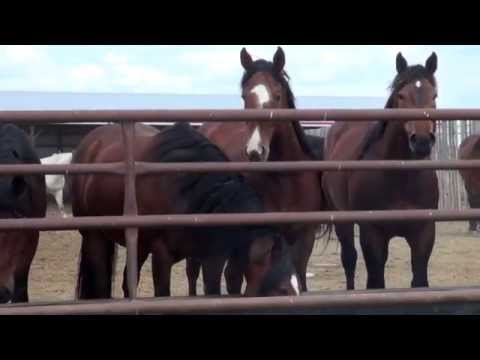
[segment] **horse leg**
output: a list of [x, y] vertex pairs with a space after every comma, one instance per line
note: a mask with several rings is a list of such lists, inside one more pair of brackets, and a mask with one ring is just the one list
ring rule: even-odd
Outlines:
[[428, 276], [428, 263], [432, 252], [435, 239], [435, 223], [432, 222], [427, 224], [419, 229], [419, 231], [414, 231], [411, 235], [406, 238], [411, 250], [411, 262], [413, 277], [411, 284], [411, 287], [429, 287]]
[[[479, 208], [480, 208], [480, 194], [472, 192], [468, 192], [468, 200], [470, 208], [474, 209]], [[469, 231], [472, 232], [479, 232], [480, 230], [480, 222], [476, 219], [474, 219], [469, 221]]]
[[197, 281], [199, 276], [200, 270], [202, 264], [201, 264], [200, 260], [199, 260], [195, 258], [187, 258], [186, 261], [186, 271], [188, 282], [188, 292], [189, 296], [197, 296], [197, 287], [196, 289]]
[[293, 259], [294, 265], [300, 284], [300, 288], [301, 292], [307, 292], [307, 276], [306, 278], [308, 263], [312, 253], [315, 241], [316, 228], [309, 228], [297, 235], [295, 240], [293, 244]]
[[112, 265], [114, 253], [114, 242], [109, 239], [103, 239], [100, 233], [92, 231], [82, 232], [83, 239], [81, 249], [81, 254], [77, 295], [79, 299], [111, 298], [112, 276]]
[[365, 262], [367, 270], [367, 289], [385, 288], [385, 280], [384, 276], [385, 266], [388, 256], [388, 249], [389, 239], [377, 229], [370, 225], [360, 225], [360, 241]]
[[57, 205], [61, 213], [63, 218], [67, 217], [65, 212], [63, 200], [63, 191], [57, 191], [55, 194], [55, 199], [57, 203]]
[[206, 259], [202, 263], [202, 269], [204, 284], [204, 289], [205, 295], [221, 295], [221, 277], [223, 270], [227, 257], [223, 255], [213, 256]]
[[225, 269], [225, 277], [227, 290], [228, 294], [233, 295], [241, 295], [242, 283], [243, 285], [244, 270], [239, 255], [234, 254], [229, 257], [227, 265]]
[[[143, 246], [138, 246], [138, 255], [137, 280], [137, 284], [138, 284], [140, 280], [141, 270], [144, 264], [148, 257], [149, 253], [145, 247]], [[125, 298], [129, 298], [128, 282], [127, 281], [128, 278], [127, 273], [127, 267], [125, 264], [123, 275], [122, 288], [124, 295]]]
[[17, 260], [14, 275], [14, 291], [12, 299], [12, 303], [27, 302], [29, 301], [28, 292], [28, 280], [31, 264], [37, 249], [39, 236], [39, 231], [33, 231], [31, 238], [29, 235], [27, 239], [23, 240], [24, 244], [20, 253]]
[[354, 237], [354, 222], [349, 224], [339, 224], [335, 225], [335, 231], [338, 239], [341, 245], [341, 259], [345, 274], [346, 278], [346, 286], [347, 290], [353, 290], [355, 287], [355, 274], [357, 259], [357, 252], [355, 248]]
[[155, 239], [157, 240], [152, 241], [152, 271], [154, 287], [154, 297], [170, 296], [171, 269], [173, 265], [173, 260], [168, 251], [166, 244], [160, 239]]

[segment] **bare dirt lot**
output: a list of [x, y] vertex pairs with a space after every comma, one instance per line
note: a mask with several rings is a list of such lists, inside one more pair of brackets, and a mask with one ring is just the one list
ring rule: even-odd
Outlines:
[[[63, 232], [45, 232], [41, 234], [39, 247], [32, 266], [30, 278], [30, 301], [72, 300], [74, 296], [80, 244], [80, 237], [78, 231], [65, 231]], [[429, 275], [431, 287], [450, 286], [465, 286], [480, 285], [480, 238], [467, 233], [467, 224], [463, 222], [437, 224], [437, 239], [430, 262]], [[309, 265], [309, 270], [313, 275], [308, 281], [310, 290], [344, 290], [344, 275], [339, 256], [339, 250], [336, 240], [330, 242], [326, 250], [323, 241], [318, 241]], [[410, 286], [411, 277], [410, 262], [410, 251], [404, 239], [398, 238], [391, 240], [389, 257], [386, 270], [386, 282], [388, 288], [406, 288]], [[188, 292], [185, 271], [185, 261], [175, 265], [172, 274], [172, 295], [183, 296]], [[139, 290], [139, 296], [146, 297], [153, 296], [150, 262], [149, 259], [143, 268]], [[121, 285], [123, 268], [125, 261], [125, 249], [119, 246], [115, 283], [114, 297], [122, 297]], [[365, 268], [357, 240], [359, 255], [356, 278], [356, 289], [364, 289], [366, 282]], [[49, 216], [61, 216], [52, 205], [49, 209]], [[197, 290], [202, 293], [200, 282]]]

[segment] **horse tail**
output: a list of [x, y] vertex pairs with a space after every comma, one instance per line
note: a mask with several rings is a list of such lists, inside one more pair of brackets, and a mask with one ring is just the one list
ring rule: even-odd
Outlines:
[[89, 263], [89, 256], [96, 256], [96, 254], [88, 254], [92, 250], [87, 248], [85, 239], [88, 235], [82, 232], [82, 237], [83, 237], [78, 264], [77, 279], [75, 294], [75, 299], [89, 299], [101, 297], [111, 298], [115, 283], [115, 272], [117, 256], [117, 247], [115, 242], [108, 239], [95, 239], [97, 248], [99, 246], [104, 246], [105, 256], [106, 278], [105, 277], [106, 287], [105, 292], [100, 297], [97, 293], [94, 285], [95, 279], [98, 275], [93, 273]]
[[[325, 239], [324, 244], [325, 244], [323, 249], [320, 253], [320, 255], [323, 255], [327, 248], [332, 238], [332, 234], [334, 229], [334, 224], [332, 223], [328, 223], [326, 224], [322, 224], [320, 228], [321, 229], [323, 230], [317, 238], [318, 239]], [[330, 210], [334, 209], [333, 203], [323, 189], [323, 187], [321, 187], [322, 196], [325, 204], [326, 204], [325, 209]]]
[[75, 294], [75, 300], [86, 298], [88, 291], [86, 290], [87, 284], [86, 285], [87, 279], [87, 271], [85, 263], [84, 255], [85, 251], [85, 245], [83, 239], [82, 242], [80, 252], [78, 259], [77, 272], [77, 278]]

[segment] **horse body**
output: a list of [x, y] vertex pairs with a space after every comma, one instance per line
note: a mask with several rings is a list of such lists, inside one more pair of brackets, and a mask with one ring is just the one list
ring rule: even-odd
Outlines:
[[[170, 278], [172, 265], [188, 256], [197, 259], [208, 259], [213, 263], [224, 261], [233, 250], [239, 253], [248, 270], [247, 295], [267, 294], [271, 291], [293, 293], [289, 276], [285, 275], [274, 284], [265, 285], [271, 278], [270, 274], [278, 269], [285, 271], [289, 260], [275, 231], [268, 226], [220, 227], [194, 229], [184, 228], [167, 229], [163, 228], [139, 229], [138, 254], [139, 273], [149, 253], [152, 253], [152, 268], [154, 280], [155, 296], [168, 296], [170, 292]], [[137, 187], [138, 213], [142, 215], [151, 214], [167, 214], [228, 212], [262, 212], [262, 207], [254, 192], [236, 175], [218, 173], [204, 174], [180, 174], [144, 175], [137, 177]], [[135, 161], [153, 162], [226, 161], [224, 155], [204, 137], [187, 125], [177, 125], [161, 132], [152, 127], [137, 124], [136, 128], [135, 149]], [[124, 232], [120, 230], [83, 230], [83, 235], [77, 296], [81, 298], [107, 298], [111, 296], [111, 281], [114, 256], [114, 241], [125, 246]], [[123, 177], [97, 174], [74, 177], [72, 181], [72, 209], [75, 216], [121, 215], [123, 208]], [[124, 155], [120, 126], [107, 126], [93, 130], [80, 144], [73, 159], [74, 163], [98, 163], [123, 161]], [[207, 290], [209, 294], [220, 294], [220, 274], [215, 267], [208, 267], [206, 277]], [[127, 297], [128, 291], [124, 278], [123, 289]]]
[[[0, 231], [0, 302], [4, 303], [9, 301], [16, 302], [28, 302], [28, 280], [30, 267], [38, 245], [39, 230], [16, 230], [14, 231]], [[0, 176], [0, 218], [40, 218], [46, 215], [46, 198], [45, 181], [43, 175], [29, 175]], [[0, 124], [0, 164], [40, 164], [40, 161], [27, 135], [24, 131], [12, 124]]]
[[[316, 157], [310, 148], [308, 140], [299, 122], [226, 122], [217, 123], [205, 123], [199, 130], [222, 150], [231, 161], [291, 161], [312, 160]], [[323, 210], [323, 199], [320, 187], [321, 174], [313, 172], [276, 173], [251, 173], [245, 172], [244, 176], [261, 198], [267, 211], [282, 212]], [[245, 108], [295, 108], [294, 97], [288, 83], [288, 76], [283, 69], [285, 64], [285, 56], [280, 47], [274, 56], [273, 63], [262, 60], [253, 61], [244, 48], [241, 53], [241, 63], [245, 70], [242, 80], [242, 96], [245, 102]], [[318, 226], [300, 224], [282, 226], [282, 231], [292, 248], [295, 266], [302, 291], [307, 291], [306, 272], [308, 261], [312, 251]], [[229, 294], [239, 294], [242, 283], [242, 271], [234, 258], [230, 258], [225, 273]], [[190, 263], [187, 269], [189, 280], [189, 295], [195, 295], [199, 264]]]
[[[64, 206], [64, 196], [65, 180], [65, 176], [61, 174], [46, 174], [45, 177], [46, 185], [47, 189], [47, 193], [54, 197], [58, 207], [63, 217], [66, 217]], [[70, 164], [72, 160], [72, 153], [57, 153], [47, 157], [40, 159], [41, 163], [50, 165], [53, 164], [64, 164], [62, 165]]]
[[[334, 210], [384, 210], [433, 209], [438, 207], [438, 180], [434, 171], [428, 170], [394, 171], [386, 170], [363, 171], [324, 172], [322, 184], [329, 206]], [[334, 124], [327, 136], [325, 146], [325, 160], [405, 160], [429, 158], [434, 141], [435, 123], [428, 120], [398, 121], [343, 122]], [[405, 237], [411, 249], [412, 257], [413, 286], [428, 286], [428, 263], [435, 239], [435, 222], [369, 223], [360, 224], [360, 241], [368, 272], [367, 288], [385, 288], [384, 270], [388, 255], [389, 240], [396, 236]], [[392, 94], [387, 103], [386, 108], [413, 107], [435, 107], [436, 83], [433, 75], [436, 69], [436, 55], [429, 58], [425, 68], [420, 66], [408, 67], [400, 53], [397, 59], [398, 74], [394, 81]], [[335, 229], [342, 248], [341, 256], [347, 282], [347, 289], [353, 289], [357, 255], [354, 245], [354, 224], [336, 224]]]
[[[459, 172], [464, 182], [469, 204], [471, 208], [480, 208], [480, 178], [478, 169], [460, 169]], [[464, 160], [476, 160], [480, 159], [480, 135], [469, 135], [461, 144], [459, 148], [458, 155], [459, 159]], [[480, 231], [480, 226], [479, 222], [475, 220], [471, 220], [469, 223], [469, 231]]]

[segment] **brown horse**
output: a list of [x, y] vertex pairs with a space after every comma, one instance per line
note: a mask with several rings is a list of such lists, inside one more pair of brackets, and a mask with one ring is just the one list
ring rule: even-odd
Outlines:
[[[0, 303], [10, 302], [28, 302], [28, 280], [30, 267], [38, 246], [39, 230], [17, 230], [15, 231], [0, 231]], [[30, 175], [0, 176], [0, 218], [4, 219], [15, 218], [38, 218], [45, 217], [47, 204], [45, 179], [44, 175]], [[0, 124], [0, 164], [40, 164], [40, 160], [33, 147], [28, 136], [23, 130], [12, 124]]]
[[[200, 129], [212, 142], [219, 146], [232, 161], [290, 161], [313, 160], [316, 156], [310, 147], [304, 131], [299, 122], [275, 122], [236, 122], [206, 123]], [[280, 173], [247, 173], [243, 175], [261, 197], [268, 211], [282, 212], [287, 211], [315, 211], [322, 210], [323, 202], [320, 188], [321, 174], [312, 172]], [[261, 60], [253, 61], [246, 49], [242, 49], [240, 56], [241, 63], [245, 71], [241, 81], [242, 95], [246, 109], [295, 109], [294, 96], [289, 84], [289, 78], [284, 69], [285, 63], [285, 55], [282, 49], [278, 48], [272, 62]], [[302, 291], [307, 291], [306, 274], [307, 265], [313, 248], [317, 226], [299, 224], [282, 227], [287, 242], [292, 245], [295, 266]], [[243, 279], [242, 270], [234, 256], [229, 262], [225, 271], [228, 293], [239, 294]], [[187, 264], [187, 273], [189, 280], [189, 295], [196, 295], [196, 281], [198, 277], [200, 264], [189, 260]]]
[[[468, 197], [468, 201], [471, 208], [480, 208], [480, 173], [478, 169], [460, 169], [459, 172], [463, 180]], [[461, 160], [476, 160], [480, 159], [480, 135], [471, 135], [464, 140], [459, 147], [458, 156]], [[480, 232], [480, 223], [476, 220], [470, 220], [469, 225], [469, 231], [476, 232]]]
[[[322, 181], [324, 192], [330, 207], [334, 210], [372, 210], [411, 209], [433, 209], [438, 207], [438, 180], [434, 171], [427, 170], [394, 171], [376, 170], [374, 171], [324, 172]], [[435, 121], [422, 119], [415, 121], [339, 122], [334, 124], [326, 137], [325, 160], [395, 160], [424, 159], [429, 158], [435, 139]], [[405, 237], [411, 249], [411, 261], [413, 276], [412, 287], [428, 287], [428, 263], [434, 243], [435, 235], [435, 222], [410, 222], [408, 223], [368, 223], [360, 224], [360, 242], [368, 273], [367, 288], [385, 288], [384, 271], [388, 255], [389, 240], [396, 236]], [[436, 108], [437, 87], [434, 75], [437, 68], [437, 58], [434, 52], [428, 59], [425, 65], [409, 66], [400, 52], [396, 60], [397, 74], [391, 86], [392, 91], [385, 108]], [[347, 280], [347, 289], [354, 289], [354, 279], [357, 255], [354, 245], [354, 224], [335, 225], [336, 232], [342, 248], [341, 257]]]
[[[206, 268], [206, 282], [207, 294], [220, 294], [221, 271], [214, 264], [225, 262], [232, 252], [239, 254], [242, 264], [247, 270], [247, 286], [246, 295], [273, 295], [296, 294], [291, 281], [293, 269], [286, 244], [274, 228], [267, 226], [229, 226], [225, 227], [189, 228], [151, 228], [139, 230], [138, 255], [138, 275], [148, 255], [152, 252], [152, 267], [155, 296], [170, 296], [171, 266], [186, 257], [194, 257], [213, 265]], [[177, 173], [142, 175], [137, 178], [137, 197], [139, 214], [231, 213], [249, 212], [263, 212], [263, 206], [255, 193], [240, 175], [219, 173]], [[161, 132], [150, 126], [136, 124], [135, 161], [154, 162], [182, 162], [227, 161], [225, 155], [202, 135], [186, 124], [178, 124]], [[112, 271], [115, 255], [114, 249], [115, 241], [125, 246], [124, 232], [120, 230], [81, 230], [82, 242], [79, 275], [77, 286], [77, 296], [83, 299], [111, 297]], [[72, 208], [74, 216], [90, 216], [121, 215], [123, 208], [123, 178], [118, 175], [90, 175], [74, 176], [72, 180]], [[73, 159], [73, 163], [99, 163], [124, 161], [124, 151], [120, 126], [112, 125], [98, 128], [89, 133], [79, 145]], [[127, 297], [128, 291], [124, 279], [123, 289]]]

